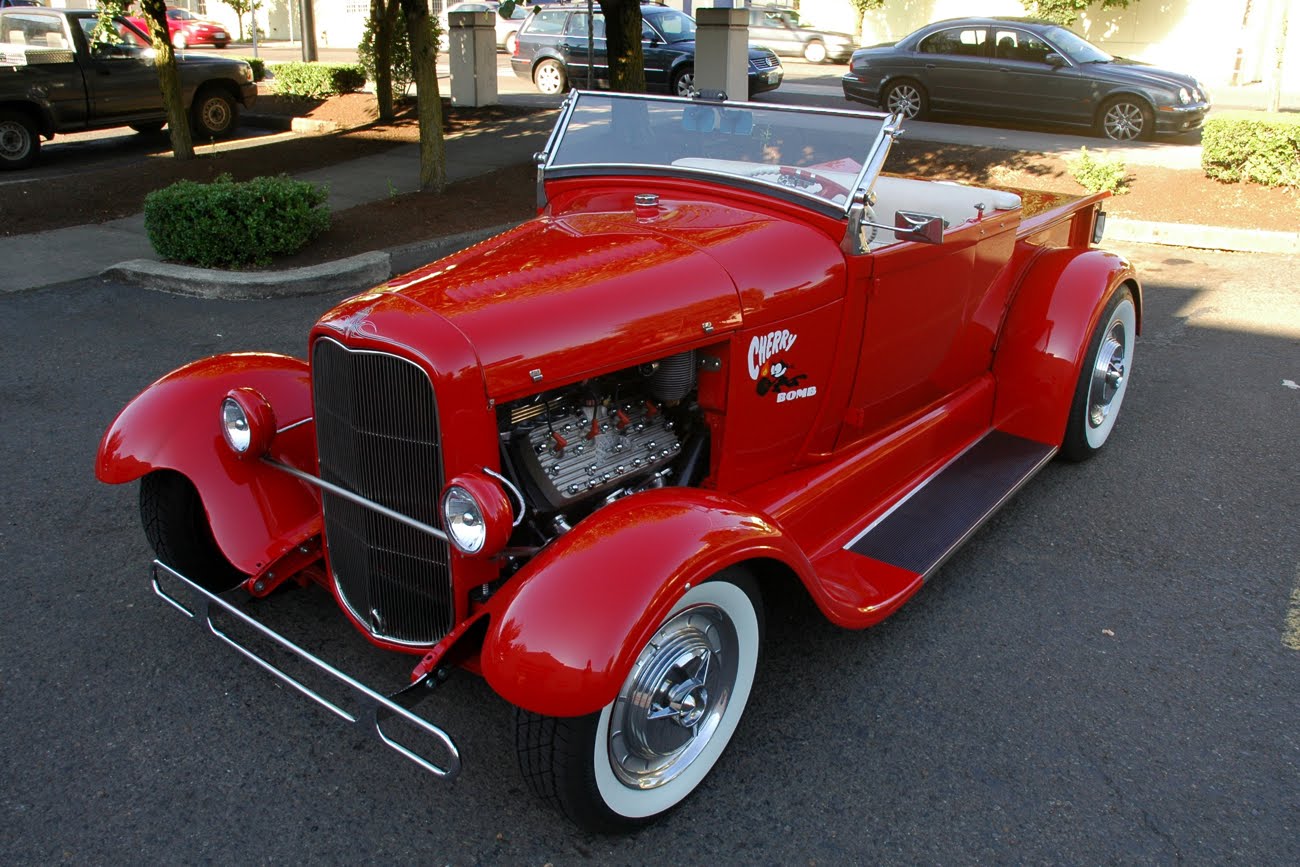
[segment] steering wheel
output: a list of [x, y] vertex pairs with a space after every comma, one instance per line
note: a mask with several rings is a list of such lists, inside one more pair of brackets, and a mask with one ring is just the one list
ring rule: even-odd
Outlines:
[[824, 174], [812, 169], [784, 166], [771, 166], [752, 173], [750, 177], [758, 177], [775, 174], [777, 183], [811, 192], [813, 187], [817, 187], [816, 194], [831, 201], [841, 195], [846, 201], [850, 194], [848, 189]]

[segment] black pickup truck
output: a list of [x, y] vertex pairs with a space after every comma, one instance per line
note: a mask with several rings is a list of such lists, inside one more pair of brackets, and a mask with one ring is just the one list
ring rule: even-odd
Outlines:
[[[151, 46], [145, 32], [128, 19], [116, 18], [111, 29], [93, 40], [98, 19], [96, 11], [20, 7], [0, 9], [0, 170], [28, 167], [37, 158], [42, 138], [49, 139], [56, 133], [121, 126], [154, 133], [167, 122]], [[178, 59], [184, 101], [197, 137], [204, 140], [228, 134], [237, 124], [239, 106], [251, 106], [257, 95], [251, 68], [245, 61], [191, 55]]]

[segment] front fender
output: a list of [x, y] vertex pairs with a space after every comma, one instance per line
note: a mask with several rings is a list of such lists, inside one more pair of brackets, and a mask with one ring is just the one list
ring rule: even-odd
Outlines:
[[[269, 353], [236, 353], [215, 356], [191, 363], [153, 383], [123, 409], [104, 434], [97, 456], [96, 475], [103, 482], [122, 485], [157, 470], [172, 470], [187, 476], [198, 490], [219, 548], [236, 568], [252, 575], [280, 557], [294, 544], [320, 532], [320, 500], [315, 489], [258, 459], [241, 459], [226, 445], [219, 424], [219, 405], [229, 389], [249, 386], [261, 392], [273, 407], [279, 429], [310, 418], [312, 411], [308, 364], [298, 359]], [[314, 474], [316, 470], [314, 426], [307, 422], [274, 437], [270, 453], [279, 460]]]
[[1127, 283], [1133, 291], [1140, 332], [1142, 306], [1141, 291], [1134, 269], [1124, 257], [1098, 249], [1063, 248], [1047, 251], [1033, 260], [1015, 295], [999, 338], [993, 368], [997, 385], [993, 426], [1004, 431], [1040, 442], [1056, 445], [1062, 443], [1073, 396], [1090, 337], [1114, 292]]
[[508, 702], [540, 714], [568, 717], [592, 713], [614, 700], [640, 652], [679, 598], [691, 587], [731, 565], [755, 558], [782, 561], [806, 579], [813, 571], [802, 551], [771, 521], [728, 497], [696, 489], [664, 488], [629, 497], [601, 509], [545, 549], [488, 604], [490, 621], [481, 651], [481, 669], [490, 686]]

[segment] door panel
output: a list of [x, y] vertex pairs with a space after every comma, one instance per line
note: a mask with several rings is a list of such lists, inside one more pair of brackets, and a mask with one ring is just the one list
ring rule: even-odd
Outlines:
[[928, 91], [932, 107], [941, 110], [968, 112], [989, 110], [989, 86], [993, 71], [986, 53], [987, 29], [980, 27], [962, 27], [937, 32], [923, 40], [918, 47], [919, 74]]

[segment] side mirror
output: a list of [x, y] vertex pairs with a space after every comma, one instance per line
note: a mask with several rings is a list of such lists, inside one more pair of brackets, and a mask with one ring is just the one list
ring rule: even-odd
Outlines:
[[1055, 68], [1059, 68], [1066, 65], [1066, 60], [1063, 55], [1055, 52], [1050, 52], [1044, 56], [1044, 62]]
[[897, 211], [895, 217], [895, 226], [894, 231], [897, 238], [901, 240], [910, 240], [922, 243], [939, 245], [943, 243], [944, 222], [941, 217], [901, 211]]

